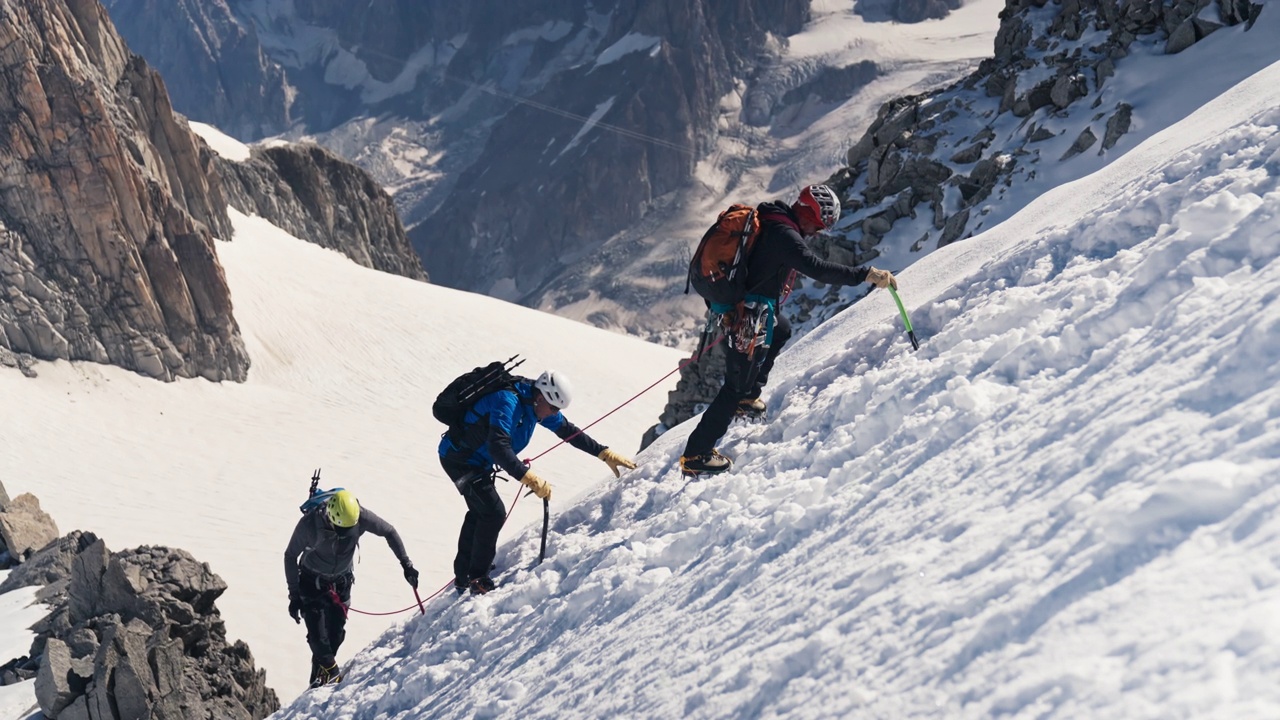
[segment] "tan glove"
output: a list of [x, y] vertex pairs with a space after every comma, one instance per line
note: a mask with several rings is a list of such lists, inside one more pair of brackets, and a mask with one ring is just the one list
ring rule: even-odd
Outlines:
[[869, 268], [866, 280], [877, 288], [882, 289], [886, 287], [891, 287], [896, 291], [898, 287], [895, 276], [890, 272], [872, 267]]
[[614, 473], [616, 477], [620, 477], [620, 468], [633, 469], [637, 467], [635, 462], [615, 452], [607, 447], [598, 454], [598, 458], [605, 462]]
[[527, 487], [538, 497], [545, 500], [549, 499], [551, 495], [551, 488], [550, 484], [539, 476], [533, 471], [529, 468], [519, 482]]

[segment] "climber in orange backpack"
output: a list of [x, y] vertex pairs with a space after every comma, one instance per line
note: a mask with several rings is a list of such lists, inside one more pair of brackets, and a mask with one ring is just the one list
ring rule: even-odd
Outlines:
[[[797, 273], [829, 284], [850, 285], [868, 282], [879, 288], [898, 286], [892, 273], [872, 267], [845, 266], [819, 259], [809, 249], [803, 239], [832, 226], [840, 217], [840, 204], [834, 192], [824, 184], [804, 187], [795, 203], [766, 202], [753, 209], [738, 205], [726, 211], [703, 238], [690, 266], [690, 283], [708, 302], [712, 311], [728, 319], [725, 378], [722, 387], [690, 435], [679, 464], [686, 475], [719, 473], [730, 469], [733, 462], [714, 447], [736, 416], [761, 417], [767, 408], [760, 398], [776, 358], [792, 333], [789, 322], [778, 311], [778, 305]], [[727, 241], [738, 245], [720, 248], [720, 259], [715, 259], [713, 243]], [[727, 234], [724, 225], [735, 224]]]

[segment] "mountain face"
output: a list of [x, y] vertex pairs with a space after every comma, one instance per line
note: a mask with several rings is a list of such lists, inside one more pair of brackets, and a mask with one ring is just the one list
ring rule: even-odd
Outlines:
[[31, 1], [0, 4], [0, 35], [5, 70], [0, 71], [0, 101], [9, 120], [0, 142], [0, 361], [31, 375], [33, 359], [84, 360], [118, 365], [155, 378], [202, 377], [212, 380], [245, 380], [249, 364], [213, 238], [232, 239], [227, 204], [268, 219], [299, 237], [343, 252], [361, 265], [422, 280], [427, 279], [387, 192], [364, 170], [314, 145], [275, 144], [241, 163], [220, 157], [172, 110], [164, 82], [140, 57], [131, 53], [96, 0]]
[[215, 256], [214, 237], [229, 237], [230, 226], [218, 182], [210, 180], [211, 153], [173, 114], [161, 77], [128, 50], [96, 0], [5, 2], [0, 8], [0, 111], [8, 119], [0, 143], [0, 262], [0, 348], [41, 358], [109, 362], [156, 378], [191, 377], [242, 380], [250, 363], [234, 319], [225, 276]]
[[[710, 148], [716, 132], [719, 100], [755, 59], [755, 49], [763, 46], [768, 32], [795, 33], [807, 15], [807, 3], [721, 3], [672, 0], [665, 2], [617, 2], [588, 56], [596, 59], [559, 72], [536, 93], [538, 103], [580, 116], [564, 120], [527, 105], [515, 107], [494, 124], [481, 156], [462, 175], [438, 211], [410, 233], [434, 277], [452, 285], [517, 299], [528, 295], [609, 236], [635, 223], [656, 198], [681, 188], [692, 176], [696, 160]], [[634, 137], [593, 128], [596, 119], [644, 136]]]
[[[1142, 86], [1140, 77], [1128, 78], [1128, 57], [1156, 58], [1178, 54], [1220, 28], [1243, 24], [1250, 28], [1263, 7], [1240, 0], [1190, 0], [1169, 5], [1158, 2], [1123, 3], [1116, 0], [1070, 0], [1061, 4], [1040, 0], [1006, 0], [993, 55], [963, 80], [938, 91], [895, 99], [881, 106], [875, 120], [847, 154], [847, 164], [826, 181], [843, 197], [844, 213], [834, 232], [812, 239], [814, 252], [837, 263], [856, 265], [876, 263], [897, 271], [924, 254], [990, 228], [1022, 209], [1015, 196], [1039, 185], [1042, 192], [1068, 180], [1081, 177], [1118, 156], [1117, 145], [1136, 123], [1157, 129], [1176, 121], [1175, 117], [1145, 117], [1135, 109]], [[723, 352], [715, 347], [698, 362], [685, 366], [658, 424], [645, 436], [646, 445], [664, 430], [696, 415], [717, 394], [723, 370]], [[785, 308], [802, 334], [864, 296], [868, 287], [839, 288], [803, 281]]]
[[[267, 58], [253, 26], [239, 23], [225, 0], [104, 0], [104, 5], [133, 50], [150, 59], [163, 56], [169, 60], [161, 69], [167, 83], [173, 105], [183, 113], [196, 106], [201, 109], [196, 118], [213, 125], [236, 137], [252, 139], [280, 133], [290, 125], [290, 93], [282, 69]], [[122, 27], [118, 22], [122, 16], [130, 22]], [[179, 26], [184, 32], [173, 32]]]
[[253, 149], [250, 159], [241, 162], [218, 159], [216, 167], [230, 204], [245, 213], [261, 216], [292, 235], [340, 252], [365, 267], [424, 281], [427, 276], [410, 244], [391, 197], [363, 170], [315, 144], [283, 144]]
[[[882, 106], [875, 121], [848, 152], [846, 165], [827, 180], [843, 197], [845, 211], [837, 232], [818, 240], [817, 248], [828, 257], [841, 262], [864, 263], [886, 254], [898, 257], [893, 266], [904, 267], [914, 256], [970, 236], [1015, 214], [1022, 206], [1011, 200], [1015, 189], [1049, 188], [1087, 174], [1118, 156], [1117, 144], [1133, 126], [1163, 127], [1178, 118], [1134, 115], [1142, 85], [1140, 77], [1129, 76], [1126, 58], [1174, 56], [1222, 27], [1244, 24], [1250, 28], [1263, 7], [1243, 0], [1185, 0], [1175, 3], [1072, 0], [1058, 4], [1041, 0], [1007, 0], [993, 55], [965, 79], [940, 91], [896, 99]], [[830, 288], [818, 298], [798, 296], [802, 317], [820, 320], [847, 306], [849, 297]]]
[[[825, 56], [786, 61], [787, 37], [801, 29], [810, 16], [810, 3], [796, 0], [700, 0], [689, 2], [484, 0], [461, 5], [436, 0], [290, 3], [261, 0], [175, 0], [161, 13], [149, 14], [130, 2], [111, 1], [113, 17], [131, 44], [165, 74], [198, 91], [178, 109], [251, 140], [287, 124], [286, 138], [304, 135], [362, 166], [391, 191], [434, 282], [487, 293], [648, 337], [665, 337], [675, 324], [686, 337], [696, 311], [679, 293], [685, 248], [701, 230], [664, 225], [687, 210], [705, 220], [705, 185], [697, 164], [714, 155], [711, 172], [734, 177], [758, 158], [770, 159], [778, 142], [796, 129], [777, 127], [779, 117], [803, 127], [806, 113], [840, 104], [881, 74], [871, 60], [844, 63]], [[231, 62], [219, 49], [240, 47], [254, 38], [267, 62], [284, 73], [285, 97], [258, 129], [246, 117], [223, 121], [221, 95], [238, 96], [237, 108], [280, 94], [257, 60]], [[955, 3], [883, 5], [885, 18], [936, 16]], [[729, 136], [728, 148], [753, 154], [748, 163], [724, 158], [718, 143]], [[191, 61], [195, 47], [209, 58]], [[793, 177], [796, 185], [816, 178]]]

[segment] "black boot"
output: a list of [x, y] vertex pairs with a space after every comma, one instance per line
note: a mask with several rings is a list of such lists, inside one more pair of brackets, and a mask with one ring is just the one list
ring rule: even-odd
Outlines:
[[764, 402], [757, 398], [747, 398], [739, 401], [735, 409], [735, 414], [736, 418], [750, 422], [763, 421], [766, 416], [767, 407]]
[[338, 660], [326, 659], [317, 661], [312, 659], [311, 664], [312, 669], [311, 684], [311, 688], [318, 688], [322, 685], [337, 685], [342, 679], [342, 671], [338, 670]]

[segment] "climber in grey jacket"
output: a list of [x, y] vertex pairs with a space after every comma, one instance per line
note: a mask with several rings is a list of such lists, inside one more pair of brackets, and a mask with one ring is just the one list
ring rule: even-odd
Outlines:
[[336, 654], [345, 637], [346, 608], [349, 604], [351, 586], [354, 582], [353, 559], [361, 535], [367, 532], [383, 537], [403, 567], [405, 579], [417, 589], [418, 573], [406, 553], [403, 542], [393, 526], [367, 508], [361, 508], [351, 491], [340, 490], [314, 510], [305, 513], [295, 527], [284, 557], [286, 581], [289, 593], [289, 614], [297, 622], [306, 622], [307, 640], [312, 652], [311, 685], [315, 686], [339, 682], [340, 678], [336, 662]]

